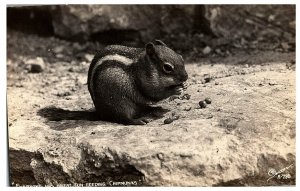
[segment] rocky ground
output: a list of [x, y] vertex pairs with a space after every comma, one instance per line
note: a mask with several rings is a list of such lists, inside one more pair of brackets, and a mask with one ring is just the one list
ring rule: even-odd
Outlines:
[[[182, 95], [171, 97], [158, 104], [169, 110], [163, 118], [155, 120], [144, 126], [128, 126], [102, 121], [96, 121], [90, 117], [94, 109], [86, 84], [88, 67], [95, 50], [102, 46], [88, 42], [84, 44], [60, 40], [53, 37], [40, 37], [9, 30], [8, 36], [7, 83], [9, 150], [11, 181], [12, 186], [32, 185], [75, 186], [142, 186], [268, 186], [295, 185], [295, 134], [295, 76], [295, 53], [290, 51], [237, 51], [225, 57], [208, 57], [185, 64], [189, 75], [188, 86]], [[210, 97], [211, 103], [201, 109], [198, 102]], [[285, 171], [272, 178], [277, 172], [286, 167]], [[165, 124], [167, 118], [175, 119]]]

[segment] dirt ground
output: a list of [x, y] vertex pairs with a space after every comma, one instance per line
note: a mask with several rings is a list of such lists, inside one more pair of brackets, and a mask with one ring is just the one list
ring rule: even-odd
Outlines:
[[[88, 68], [94, 53], [93, 49], [102, 48], [90, 42], [83, 44], [61, 40], [54, 37], [40, 37], [9, 30], [8, 36], [7, 63], [7, 83], [8, 123], [12, 186], [28, 184], [53, 185], [82, 183], [86, 184], [92, 181], [128, 181], [137, 181], [139, 185], [172, 186], [220, 186], [237, 185], [241, 186], [286, 185], [295, 185], [295, 103], [295, 52], [253, 51], [237, 51], [227, 57], [204, 58], [185, 64], [189, 75], [188, 88], [179, 96], [173, 96], [158, 104], [170, 110], [163, 118], [155, 120], [144, 126], [125, 126], [108, 122], [91, 120], [89, 116], [93, 110], [93, 105], [86, 86]], [[290, 175], [286, 179], [276, 177], [268, 181], [270, 169], [278, 170], [293, 165], [284, 172]], [[213, 102], [201, 110], [198, 102], [209, 97]], [[164, 124], [164, 119], [178, 115], [178, 119], [169, 124]], [[37, 74], [30, 63], [38, 63], [42, 68]], [[120, 159], [125, 155], [131, 159], [125, 161]], [[97, 161], [103, 165], [97, 165]]]

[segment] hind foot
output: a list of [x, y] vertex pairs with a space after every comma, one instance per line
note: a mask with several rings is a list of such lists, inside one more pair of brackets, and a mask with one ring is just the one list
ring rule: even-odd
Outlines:
[[150, 119], [145, 117], [140, 117], [142, 118], [133, 119], [128, 122], [128, 125], [145, 125], [151, 121]]

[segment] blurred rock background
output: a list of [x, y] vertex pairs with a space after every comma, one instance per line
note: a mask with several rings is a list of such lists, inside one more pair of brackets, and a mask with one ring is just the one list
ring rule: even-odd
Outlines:
[[9, 29], [13, 29], [28, 33], [38, 34], [44, 36], [53, 36], [72, 41], [83, 43], [89, 41], [99, 43], [100, 47], [107, 44], [121, 44], [139, 47], [143, 46], [145, 43], [154, 39], [160, 39], [166, 42], [168, 45], [192, 59], [196, 59], [200, 57], [215, 56], [225, 57], [234, 53], [236, 49], [243, 50], [272, 50], [282, 52], [295, 51], [295, 5], [58, 5], [56, 6], [34, 6], [8, 7], [7, 12], [7, 24]]

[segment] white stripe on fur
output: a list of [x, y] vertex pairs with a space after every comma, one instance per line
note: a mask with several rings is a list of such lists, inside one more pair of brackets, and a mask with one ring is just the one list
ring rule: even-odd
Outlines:
[[116, 54], [112, 55], [107, 55], [103, 57], [99, 60], [98, 61], [94, 67], [93, 68], [91, 75], [90, 81], [90, 85], [92, 93], [92, 97], [93, 101], [95, 100], [94, 91], [94, 86], [93, 86], [95, 70], [96, 70], [98, 66], [99, 66], [104, 62], [109, 60], [116, 61], [117, 61], [127, 66], [131, 65], [133, 62], [133, 60], [124, 56]]

